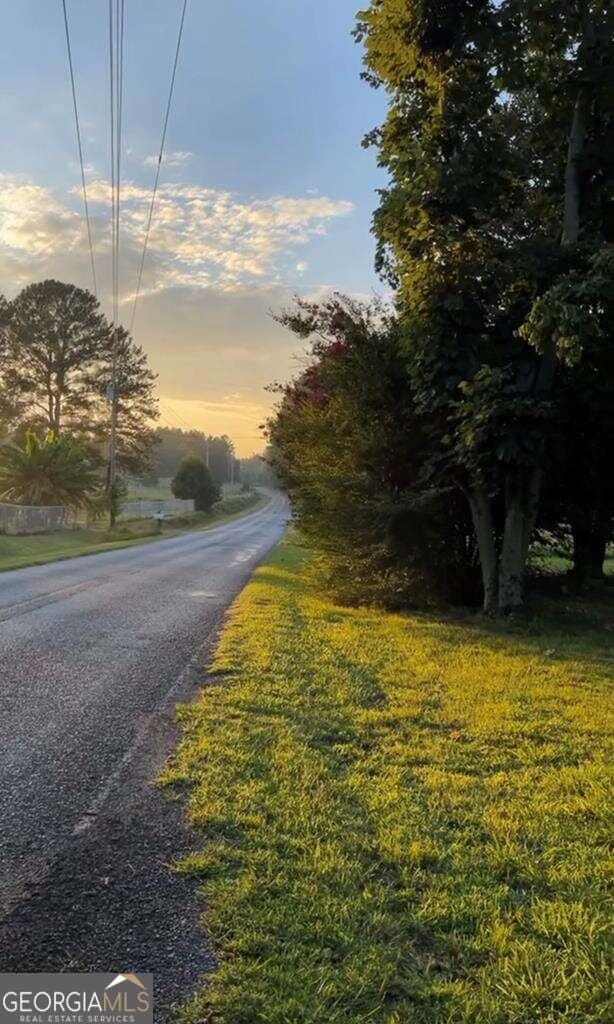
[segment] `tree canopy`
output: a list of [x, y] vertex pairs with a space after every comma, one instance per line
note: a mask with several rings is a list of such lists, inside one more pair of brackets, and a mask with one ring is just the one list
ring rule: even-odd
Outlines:
[[[544, 0], [374, 0], [358, 17], [356, 36], [364, 51], [364, 78], [387, 93], [386, 121], [367, 136], [389, 178], [374, 216], [378, 270], [394, 291], [394, 312], [383, 331], [381, 312], [326, 306], [304, 307], [282, 318], [287, 326], [314, 341], [312, 366], [285, 391], [270, 429], [279, 471], [292, 490], [299, 518], [340, 544], [342, 528], [356, 553], [370, 546], [357, 530], [376, 484], [394, 500], [369, 522], [381, 544], [399, 529], [395, 492], [385, 474], [393, 453], [405, 503], [415, 514], [410, 529], [419, 533], [415, 511], [432, 496], [444, 496], [461, 529], [471, 516], [470, 542], [478, 550], [485, 611], [513, 612], [522, 606], [528, 550], [539, 529], [572, 529], [576, 560], [602, 558], [613, 523], [611, 475], [614, 402], [612, 300], [614, 293], [614, 9], [605, 2]], [[390, 408], [395, 407], [401, 446], [393, 434], [381, 435]], [[391, 360], [368, 366], [360, 331], [374, 350]], [[434, 513], [430, 525], [442, 542], [450, 523]], [[572, 453], [577, 472], [563, 466], [558, 449]], [[432, 569], [436, 564], [436, 544], [423, 542]], [[393, 557], [395, 571], [407, 564], [407, 552]], [[347, 364], [355, 376], [350, 388], [343, 373]], [[381, 438], [374, 452], [366, 443], [370, 436]], [[380, 376], [377, 400], [372, 375]]]
[[196, 511], [209, 511], [213, 505], [220, 497], [220, 489], [213, 479], [210, 471], [202, 459], [194, 455], [187, 455], [181, 462], [172, 481], [171, 488], [175, 497], [181, 499], [193, 499]]
[[[11, 401], [4, 417], [11, 431], [23, 433], [28, 428], [76, 433], [100, 449], [106, 442], [109, 417], [107, 390], [110, 381], [114, 330], [100, 311], [98, 303], [92, 294], [71, 284], [48, 280], [25, 287], [11, 302], [0, 305], [0, 333], [2, 352], [0, 367], [0, 414], [4, 395]], [[149, 367], [146, 355], [121, 326], [118, 330], [118, 421], [117, 442], [119, 467], [132, 472], [143, 471], [147, 466], [154, 438], [153, 421], [157, 416], [157, 404], [154, 393], [156, 377]]]
[[368, 137], [390, 177], [374, 219], [379, 269], [397, 289], [408, 380], [419, 408], [431, 417], [433, 441], [437, 440], [436, 474], [455, 482], [469, 500], [480, 548], [486, 608], [513, 609], [521, 605], [526, 554], [537, 523], [549, 441], [558, 428], [557, 403], [566, 362], [589, 363], [598, 341], [611, 346], [611, 327], [600, 331], [597, 309], [613, 286], [612, 241], [614, 13], [606, 3], [534, 4], [526, 0], [409, 0], [377, 0], [358, 17], [357, 38], [364, 43], [365, 75], [372, 85], [385, 87], [390, 97], [386, 122]]

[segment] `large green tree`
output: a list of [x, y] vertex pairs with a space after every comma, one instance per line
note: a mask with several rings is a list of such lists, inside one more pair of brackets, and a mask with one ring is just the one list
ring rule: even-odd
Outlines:
[[555, 429], [557, 392], [564, 355], [552, 332], [544, 342], [539, 302], [571, 273], [588, 274], [592, 258], [610, 243], [612, 156], [606, 141], [612, 137], [612, 12], [606, 3], [500, 0], [376, 0], [359, 17], [357, 35], [364, 42], [366, 75], [373, 85], [385, 87], [390, 97], [387, 121], [366, 140], [375, 145], [391, 179], [375, 216], [379, 269], [398, 287], [399, 311], [404, 325], [407, 378], [419, 407], [431, 417], [431, 438], [438, 453], [432, 468], [434, 478], [447, 477], [467, 497], [480, 551], [485, 609], [508, 611], [521, 606], [527, 550], [537, 521], [549, 439]]
[[[33, 426], [60, 434], [65, 431], [77, 433], [99, 447], [104, 446], [108, 431], [109, 411], [107, 388], [111, 377], [113, 329], [101, 312], [96, 299], [90, 292], [53, 279], [27, 286], [1, 310], [2, 359], [0, 365], [0, 395], [11, 396], [13, 406], [11, 417], [13, 428]], [[152, 421], [157, 415], [157, 405], [154, 393], [155, 379], [142, 349], [137, 346], [121, 326], [117, 333], [118, 409], [118, 455], [120, 467], [136, 472], [146, 467], [154, 437]]]

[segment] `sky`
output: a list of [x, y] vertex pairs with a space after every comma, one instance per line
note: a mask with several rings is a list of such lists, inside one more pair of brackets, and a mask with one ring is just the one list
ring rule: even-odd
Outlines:
[[[229, 433], [240, 456], [263, 449], [259, 426], [275, 401], [266, 385], [287, 379], [300, 369], [302, 346], [273, 320], [270, 312], [287, 306], [295, 294], [319, 296], [334, 290], [365, 296], [385, 290], [373, 272], [374, 244], [369, 225], [383, 179], [374, 151], [361, 148], [362, 136], [383, 119], [385, 97], [360, 81], [361, 53], [351, 36], [358, 0], [227, 0], [189, 0], [159, 189], [134, 333], [157, 374], [162, 425]], [[0, 291], [10, 297], [30, 281], [53, 277], [90, 288], [92, 283], [84, 221], [61, 0], [22, 0], [3, 9], [0, 106]], [[120, 285], [120, 320], [129, 321], [162, 127], [182, 0], [126, 0]], [[110, 169], [107, 0], [67, 0], [101, 305], [110, 314]]]

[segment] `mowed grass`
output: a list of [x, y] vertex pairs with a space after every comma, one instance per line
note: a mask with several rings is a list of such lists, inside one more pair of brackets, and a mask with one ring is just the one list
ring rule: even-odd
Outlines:
[[203, 840], [176, 868], [199, 878], [206, 926], [219, 962], [199, 996], [183, 1012], [183, 1021], [229, 1024], [445, 1024], [572, 1024], [611, 1021], [607, 950], [609, 691], [614, 668], [612, 634], [589, 618], [500, 627], [475, 619], [348, 609], [324, 599], [309, 578], [310, 553], [289, 539], [279, 546], [235, 602], [219, 644], [210, 681], [197, 701], [181, 709], [183, 740], [161, 781], [185, 795], [190, 818]]
[[230, 494], [222, 498], [209, 513], [188, 513], [167, 517], [160, 528], [153, 518], [130, 520], [118, 523], [114, 529], [110, 530], [99, 524], [89, 528], [55, 532], [14, 536], [0, 534], [0, 571], [47, 563], [73, 557], [144, 543], [193, 529], [206, 529], [257, 510], [268, 502], [268, 496], [255, 492], [242, 494]]

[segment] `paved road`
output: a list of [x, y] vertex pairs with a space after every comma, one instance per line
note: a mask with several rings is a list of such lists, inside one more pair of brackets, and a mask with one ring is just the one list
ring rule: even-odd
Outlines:
[[[172, 710], [175, 702], [193, 694], [222, 614], [255, 566], [280, 536], [289, 515], [285, 498], [276, 494], [265, 508], [216, 528], [111, 552], [0, 574], [0, 962], [12, 952], [10, 969], [34, 970], [83, 963], [67, 939], [52, 938], [59, 925], [53, 903], [59, 891], [69, 889], [63, 911], [82, 900], [83, 884], [66, 878], [66, 864], [77, 877], [91, 852], [108, 843], [109, 823], [129, 825], [135, 835], [145, 805], [156, 820], [158, 797], [152, 798], [151, 780], [173, 737]], [[78, 935], [81, 949], [90, 942], [89, 968], [96, 962], [103, 970], [97, 951], [106, 944], [88, 933]], [[177, 821], [160, 825], [165, 857], [169, 854], [168, 836], [178, 828]], [[44, 934], [46, 960], [31, 936], [35, 932]], [[113, 918], [128, 881], [119, 884]], [[117, 866], [117, 856], [109, 853], [107, 868]], [[100, 885], [110, 885], [106, 874]]]

